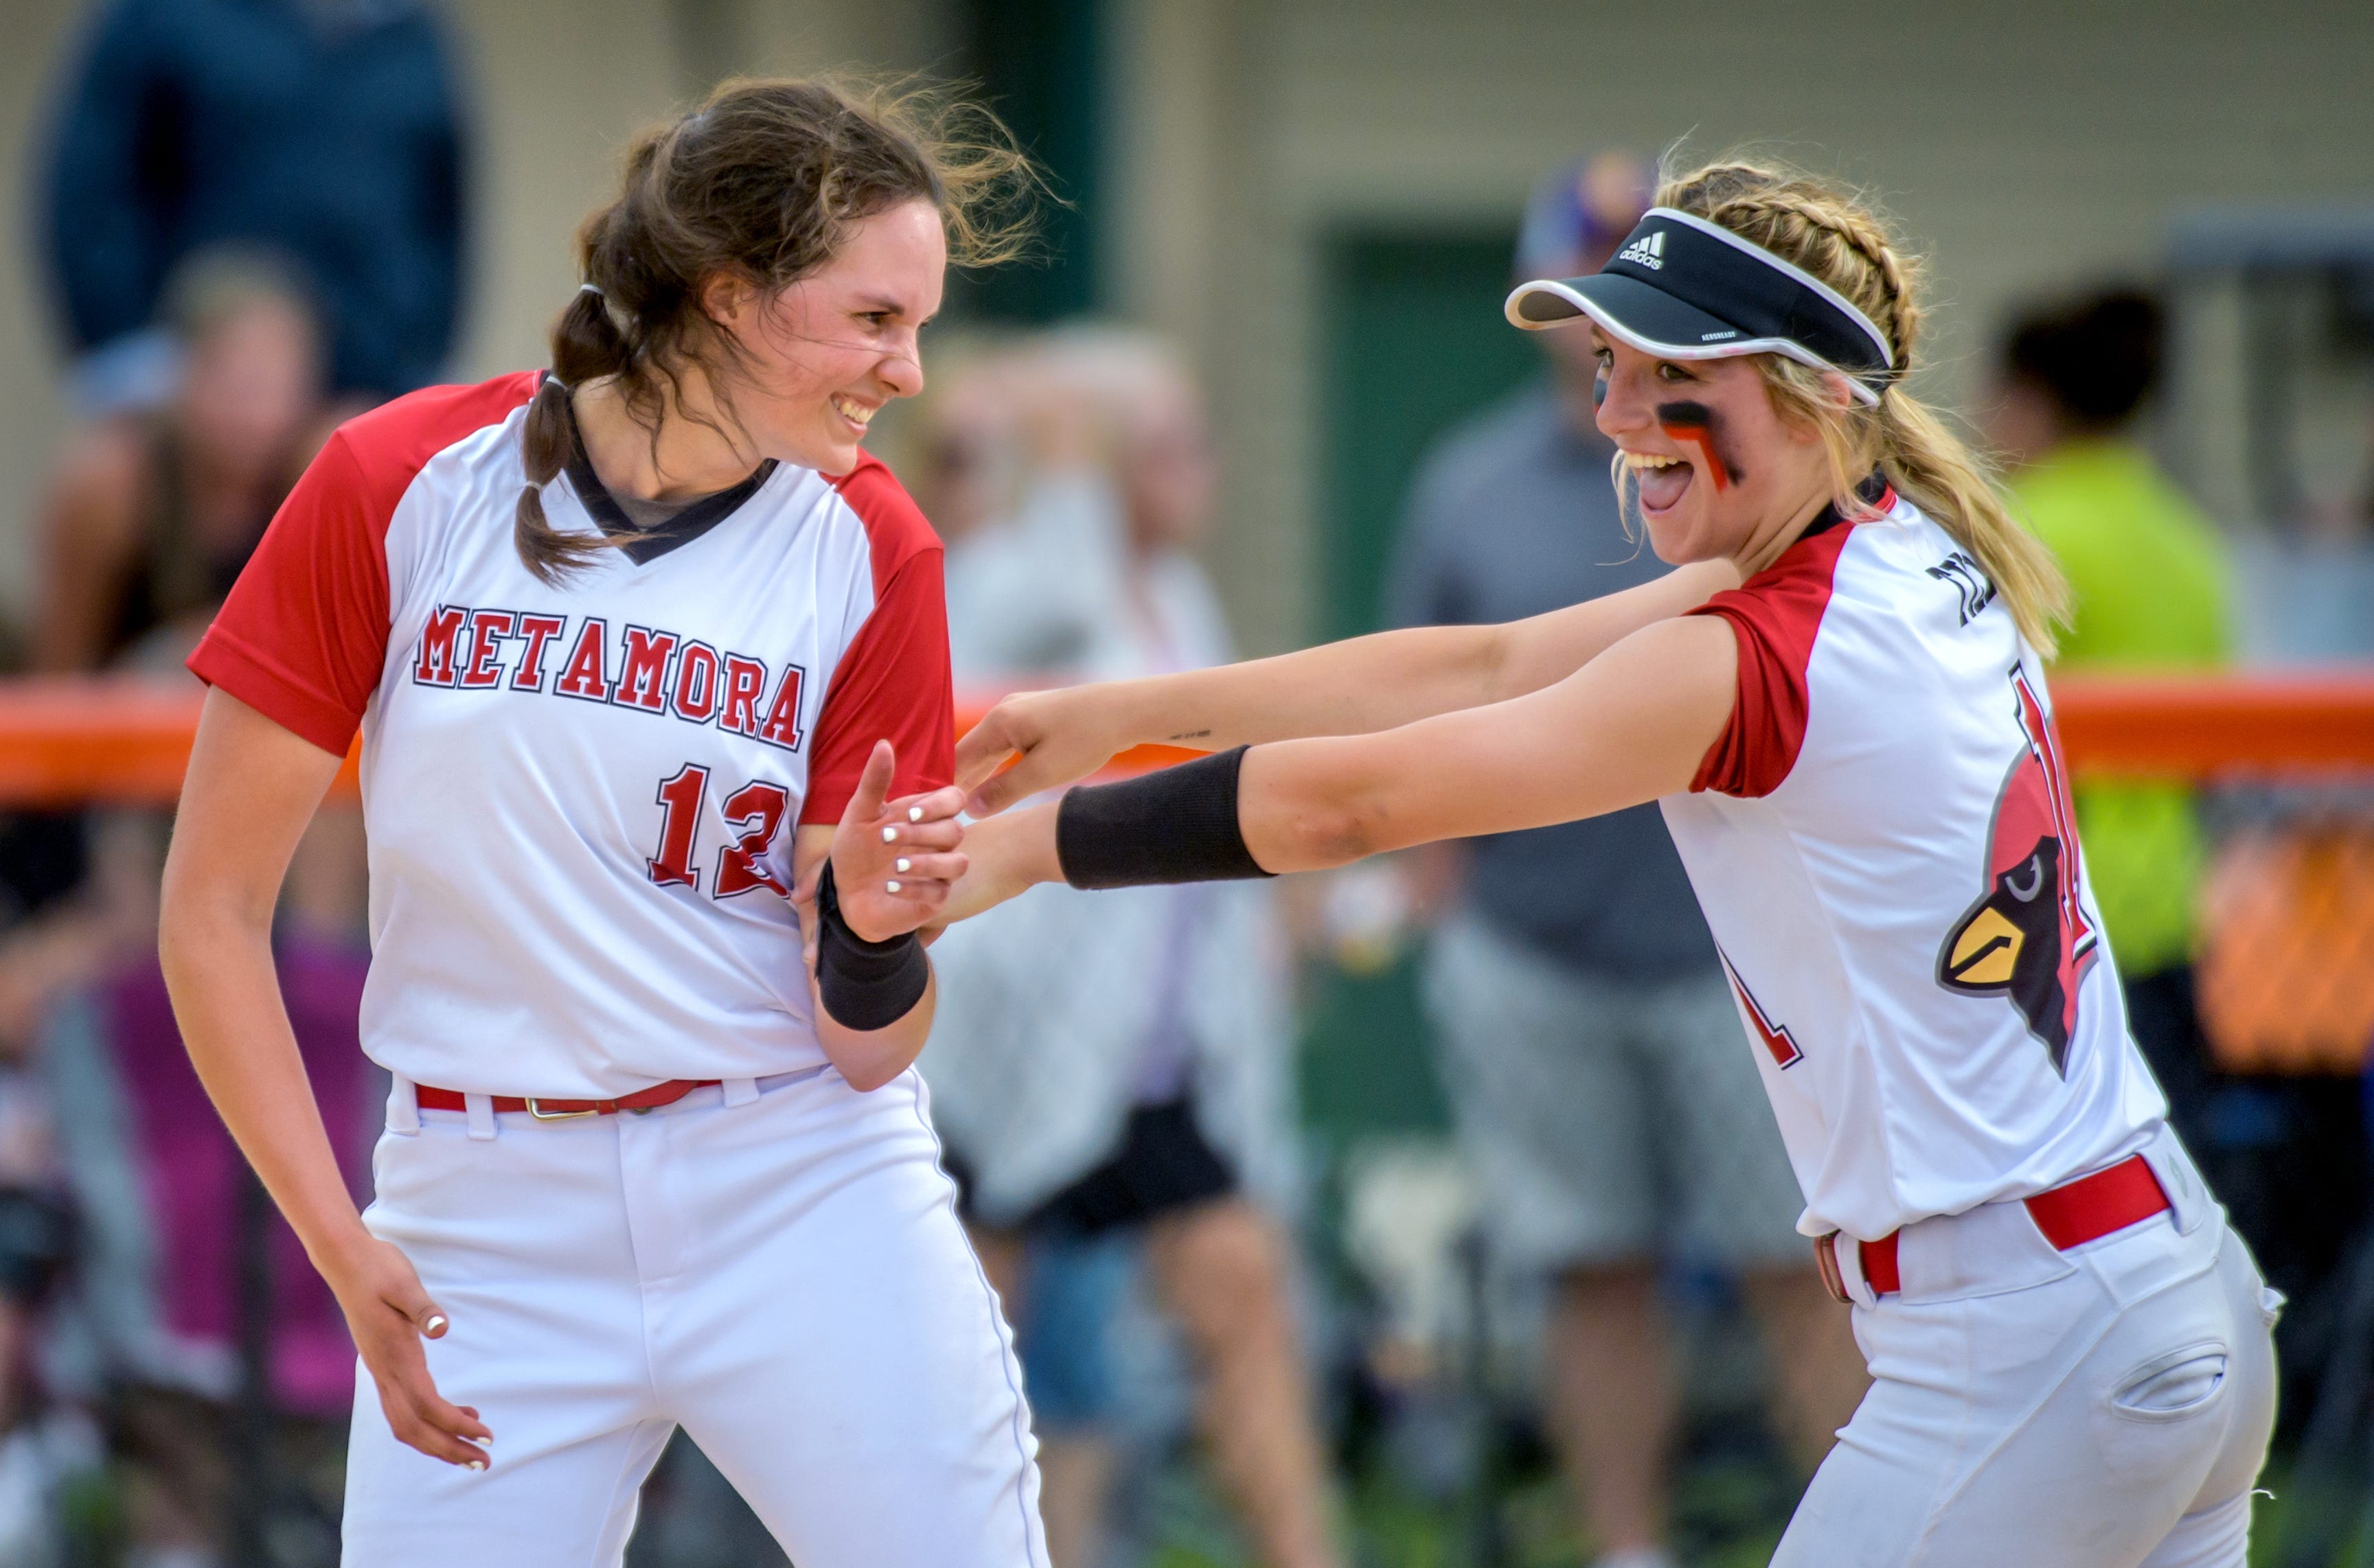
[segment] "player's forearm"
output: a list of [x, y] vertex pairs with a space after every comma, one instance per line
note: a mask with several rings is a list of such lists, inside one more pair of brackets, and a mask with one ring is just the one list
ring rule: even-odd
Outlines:
[[159, 926], [159, 953], [175, 1014], [194, 1067], [229, 1129], [319, 1270], [331, 1280], [369, 1239], [329, 1141], [283, 1002], [270, 950], [268, 919], [227, 906], [227, 902], [173, 887], [170, 881]]
[[850, 1028], [834, 1020], [818, 997], [816, 1006], [817, 1033], [827, 1058], [848, 1082], [863, 1094], [887, 1084], [914, 1062], [927, 1042], [936, 1002], [936, 977], [926, 984], [923, 996], [907, 1014], [885, 1028], [864, 1032]]
[[1274, 872], [1318, 870], [1424, 843], [1516, 831], [1600, 815], [1686, 790], [1731, 712], [1736, 657], [1729, 627], [1718, 619], [1666, 620], [1642, 630], [1557, 684], [1500, 704], [1441, 715], [1381, 734], [1307, 739], [1258, 747], [1247, 753], [1239, 778], [1236, 813], [1244, 845], [1260, 867]]
[[1042, 883], [1063, 881], [1063, 872], [1055, 851], [1056, 802], [1049, 802], [970, 824], [965, 841], [969, 868], [953, 888], [935, 926], [940, 928], [981, 914]]
[[1505, 654], [1498, 668], [1494, 689], [1481, 701], [1500, 702], [1525, 696], [1565, 680], [1625, 638], [1652, 624], [1681, 615], [1717, 593], [1739, 586], [1739, 573], [1728, 558], [1684, 566], [1650, 582], [1506, 626]]
[[[1289, 738], [1256, 743], [1245, 752], [1231, 794], [1241, 848], [1260, 869], [1273, 873], [1331, 869], [1371, 855], [1445, 839], [1544, 825], [1633, 805], [1685, 785], [1728, 700], [1715, 691], [1715, 711], [1702, 724], [1687, 702], [1668, 702], [1653, 693], [1642, 665], [1680, 650], [1638, 650], [1505, 703], [1466, 707], [1384, 731]], [[936, 924], [971, 918], [1040, 883], [1067, 880], [1058, 836], [1063, 802], [1052, 802], [973, 823], [967, 830], [968, 872], [955, 885]], [[1169, 837], [1193, 809], [1156, 808], [1151, 799], [1111, 807], [1132, 825], [1122, 837], [1149, 846]], [[1125, 882], [1174, 880], [1170, 856], [1164, 872], [1127, 866]], [[1143, 785], [1184, 778], [1216, 758], [1156, 775]], [[1690, 626], [1685, 637], [1697, 643], [1727, 633], [1719, 626]], [[1141, 785], [1111, 786], [1116, 803]], [[1111, 824], [1079, 832], [1111, 839]], [[1669, 744], [1678, 709], [1682, 740]]]
[[1739, 581], [1735, 568], [1724, 560], [1684, 567], [1651, 582], [1523, 620], [1498, 626], [1416, 627], [1380, 633], [1239, 664], [1113, 684], [1101, 689], [1109, 730], [1125, 744], [1169, 743], [1212, 750], [1298, 738], [1373, 733], [1466, 708], [1510, 700], [1561, 682], [1628, 636], [1655, 622], [1677, 616]]
[[1211, 750], [1303, 736], [1365, 733], [1491, 699], [1508, 653], [1504, 627], [1437, 626], [1385, 632], [1242, 663], [1116, 683], [1097, 689], [1105, 730], [1120, 745], [1166, 743]]
[[324, 1129], [283, 1003], [269, 942], [275, 902], [293, 848], [331, 782], [338, 760], [217, 689], [208, 694], [192, 753], [161, 886], [159, 952], [185, 1046], [217, 1111], [316, 1264], [336, 1284], [346, 1263], [370, 1246]]

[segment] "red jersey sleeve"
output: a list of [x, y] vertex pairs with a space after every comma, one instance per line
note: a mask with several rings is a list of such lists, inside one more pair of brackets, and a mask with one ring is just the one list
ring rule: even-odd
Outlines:
[[387, 511], [366, 481], [347, 430], [333, 436], [288, 496], [187, 664], [193, 673], [325, 751], [344, 756], [384, 667], [389, 627], [389, 592], [385, 546]]
[[335, 431], [286, 500], [187, 665], [194, 673], [315, 745], [343, 757], [381, 679], [387, 653], [391, 611], [386, 539], [394, 512], [420, 470], [440, 451], [481, 427], [501, 421], [532, 396], [541, 373], [526, 370], [474, 385], [426, 388], [357, 416]]
[[877, 587], [875, 606], [836, 666], [817, 722], [801, 823], [838, 823], [876, 742], [887, 738], [897, 754], [892, 797], [940, 788], [953, 781], [953, 696], [941, 544], [911, 501], [880, 462], [868, 459], [840, 484], [840, 492], [867, 525]]
[[1718, 616], [1729, 623], [1736, 640], [1738, 659], [1734, 707], [1723, 729], [1702, 760], [1689, 788], [1746, 798], [1768, 796], [1792, 773], [1804, 742], [1809, 711], [1807, 672], [1819, 626], [1828, 603], [1836, 564], [1852, 528], [1835, 525], [1792, 546], [1780, 560], [1736, 590], [1719, 593], [1689, 614]]

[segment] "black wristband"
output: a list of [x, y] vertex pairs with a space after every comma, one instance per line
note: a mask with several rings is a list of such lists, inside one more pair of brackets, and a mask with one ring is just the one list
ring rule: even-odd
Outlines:
[[905, 1017], [922, 1000], [930, 981], [930, 963], [918, 933], [911, 932], [879, 942], [866, 941], [853, 932], [840, 910], [831, 863], [827, 860], [815, 898], [819, 923], [817, 969], [819, 994], [828, 1014], [846, 1028], [867, 1032], [887, 1028]]
[[1243, 840], [1238, 815], [1239, 778], [1246, 748], [1242, 746], [1112, 784], [1075, 788], [1060, 802], [1056, 826], [1056, 852], [1067, 883], [1083, 890], [1270, 876], [1252, 858]]

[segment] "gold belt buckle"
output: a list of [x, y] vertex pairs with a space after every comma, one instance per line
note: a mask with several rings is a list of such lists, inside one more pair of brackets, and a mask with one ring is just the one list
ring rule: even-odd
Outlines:
[[1814, 1245], [1818, 1270], [1824, 1285], [1832, 1298], [1842, 1305], [1854, 1305], [1854, 1299], [1846, 1288], [1836, 1250], [1841, 1233], [1832, 1232], [1816, 1238]]
[[547, 1112], [542, 1108], [536, 1096], [523, 1096], [525, 1104], [530, 1115], [536, 1119], [549, 1121], [560, 1121], [601, 1115], [598, 1107], [577, 1110]]

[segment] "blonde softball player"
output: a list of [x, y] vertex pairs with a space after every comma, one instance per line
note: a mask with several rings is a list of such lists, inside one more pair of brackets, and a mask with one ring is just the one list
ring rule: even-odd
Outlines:
[[[345, 1521], [348, 1564], [617, 1564], [644, 1475], [676, 1425], [694, 1435], [803, 1568], [1018, 1568], [1043, 1564], [1032, 1444], [1005, 1329], [959, 1227], [911, 1063], [931, 1021], [930, 967], [914, 935], [960, 871], [940, 544], [893, 478], [858, 445], [880, 405], [921, 389], [917, 331], [938, 308], [949, 244], [994, 251], [975, 222], [983, 181], [1020, 168], [994, 141], [963, 146], [908, 106], [785, 82], [735, 84], [631, 151], [623, 194], [580, 231], [584, 288], [555, 329], [554, 369], [405, 397], [344, 426], [304, 477], [190, 663], [211, 685], [167, 872], [162, 946], [179, 1018], [209, 1092], [341, 1301], [361, 1353]], [[368, 1214], [347, 1202], [274, 987], [268, 922], [282, 868], [359, 724], [375, 942], [361, 1036], [395, 1081]]]
[[1009, 700], [958, 751], [983, 812], [1082, 774], [1142, 739], [1232, 748], [1202, 761], [974, 826], [956, 916], [1042, 879], [1095, 886], [1302, 870], [1430, 839], [1519, 829], [1660, 800], [1710, 924], [1804, 1196], [1803, 1229], [1853, 1318], [1875, 1383], [1812, 1483], [1774, 1561], [1792, 1565], [2239, 1566], [2274, 1409], [2273, 1295], [2164, 1121], [2164, 1102], [2127, 1035], [2120, 989], [2087, 885], [2040, 663], [2063, 592], [2049, 556], [2013, 524], [1969, 455], [1902, 386], [1920, 321], [1912, 269], [1870, 211], [1820, 182], [1734, 160], [1665, 183], [1652, 210], [1599, 275], [1522, 285], [1508, 304], [1517, 325], [1591, 333], [1600, 356], [1600, 427], [1621, 447], [1617, 475], [1660, 556], [1688, 565], [1662, 581], [1509, 627], [1400, 632], [1244, 666]]

